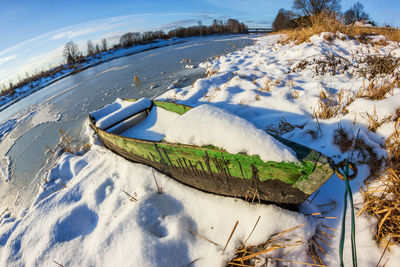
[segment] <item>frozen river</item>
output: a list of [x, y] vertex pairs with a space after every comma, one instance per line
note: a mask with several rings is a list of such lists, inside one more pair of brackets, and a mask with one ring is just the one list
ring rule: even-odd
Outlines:
[[[204, 76], [204, 69], [196, 68], [184, 68], [188, 64], [195, 66], [216, 56], [225, 54], [254, 43], [251, 35], [239, 35], [237, 36], [224, 36], [200, 38], [193, 38], [185, 43], [143, 52], [104, 63], [63, 79], [35, 93], [0, 112], [0, 213], [6, 207], [20, 211], [27, 208], [39, 188], [39, 182], [43, 180], [49, 167], [48, 161], [49, 156], [46, 152], [46, 147], [53, 148], [60, 142], [59, 127], [75, 138], [79, 138], [83, 123], [89, 112], [115, 100], [115, 98], [134, 98], [147, 97], [154, 98], [167, 90], [172, 85], [179, 88], [190, 85], [197, 79]], [[132, 86], [134, 74], [138, 76], [141, 82], [141, 87]], [[182, 63], [182, 59], [191, 59], [190, 63]]]

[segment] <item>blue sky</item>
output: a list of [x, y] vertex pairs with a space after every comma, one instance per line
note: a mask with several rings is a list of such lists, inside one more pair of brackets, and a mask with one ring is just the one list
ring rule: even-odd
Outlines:
[[[0, 85], [16, 79], [17, 75], [24, 77], [26, 70], [30, 73], [60, 63], [63, 45], [67, 42], [73, 40], [84, 49], [87, 40], [97, 41], [106, 38], [111, 42], [118, 39], [121, 34], [130, 31], [156, 30], [161, 29], [166, 31], [177, 26], [184, 26], [195, 25], [200, 20], [205, 24], [210, 24], [214, 18], [221, 19], [236, 18], [250, 26], [269, 26], [280, 8], [290, 9], [294, 0], [169, 0], [165, 1], [159, 0], [124, 0], [120, 1], [88, 0], [37, 0], [33, 1], [21, 0], [1, 0], [0, 19]], [[387, 23], [400, 27], [400, 5], [399, 0], [361, 0], [366, 12], [380, 25]], [[342, 0], [342, 10], [346, 10], [356, 1]]]

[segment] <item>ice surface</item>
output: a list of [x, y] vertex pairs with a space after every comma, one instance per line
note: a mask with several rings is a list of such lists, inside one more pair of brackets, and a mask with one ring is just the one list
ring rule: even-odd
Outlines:
[[0, 158], [0, 180], [7, 181], [10, 179], [10, 161], [9, 157], [5, 156], [2, 156], [1, 160]]
[[230, 153], [246, 153], [250, 155], [259, 155], [263, 161], [297, 161], [296, 157], [289, 149], [269, 135], [246, 120], [216, 107], [204, 104], [188, 111], [173, 122], [171, 126], [167, 129], [165, 140], [169, 142], [186, 144], [190, 144], [202, 146], [207, 145], [213, 145], [224, 149]]

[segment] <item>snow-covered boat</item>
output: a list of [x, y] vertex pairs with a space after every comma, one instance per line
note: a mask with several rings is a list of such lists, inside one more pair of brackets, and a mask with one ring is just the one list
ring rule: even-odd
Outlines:
[[[303, 202], [331, 177], [334, 172], [334, 163], [330, 158], [317, 151], [277, 136], [273, 136], [274, 141], [278, 141], [293, 151], [298, 161], [294, 162], [280, 161], [263, 161], [259, 155], [250, 155], [243, 153], [230, 153], [225, 150], [212, 145], [200, 146], [167, 142], [162, 138], [148, 138], [144, 135], [138, 134], [139, 128], [154, 119], [162, 119], [161, 115], [157, 118], [150, 114], [156, 109], [163, 112], [167, 111], [179, 116], [192, 109], [188, 106], [176, 103], [153, 100], [145, 100], [126, 99], [123, 103], [134, 103], [134, 105], [128, 104], [124, 109], [120, 108], [122, 102], [118, 104], [113, 103], [89, 115], [90, 123], [100, 139], [107, 148], [131, 161], [146, 164], [175, 179], [182, 183], [203, 191], [220, 195], [245, 199], [256, 202], [273, 203], [286, 207], [294, 208]], [[153, 135], [157, 134], [147, 130], [147, 135]], [[128, 132], [135, 134], [124, 134]], [[154, 124], [154, 120], [150, 124]]]

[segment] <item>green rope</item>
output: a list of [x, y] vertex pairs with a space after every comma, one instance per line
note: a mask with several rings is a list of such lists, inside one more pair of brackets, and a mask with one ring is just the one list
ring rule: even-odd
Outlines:
[[355, 238], [355, 222], [354, 207], [353, 202], [352, 193], [348, 179], [349, 171], [349, 163], [347, 158], [344, 173], [345, 189], [346, 187], [344, 198], [344, 204], [342, 220], [342, 226], [340, 238], [339, 254], [340, 258], [340, 266], [342, 267], [344, 266], [343, 259], [343, 252], [345, 236], [345, 226], [347, 206], [347, 197], [349, 196], [350, 205], [351, 211], [351, 241], [352, 251], [353, 267], [357, 267], [357, 258]]

